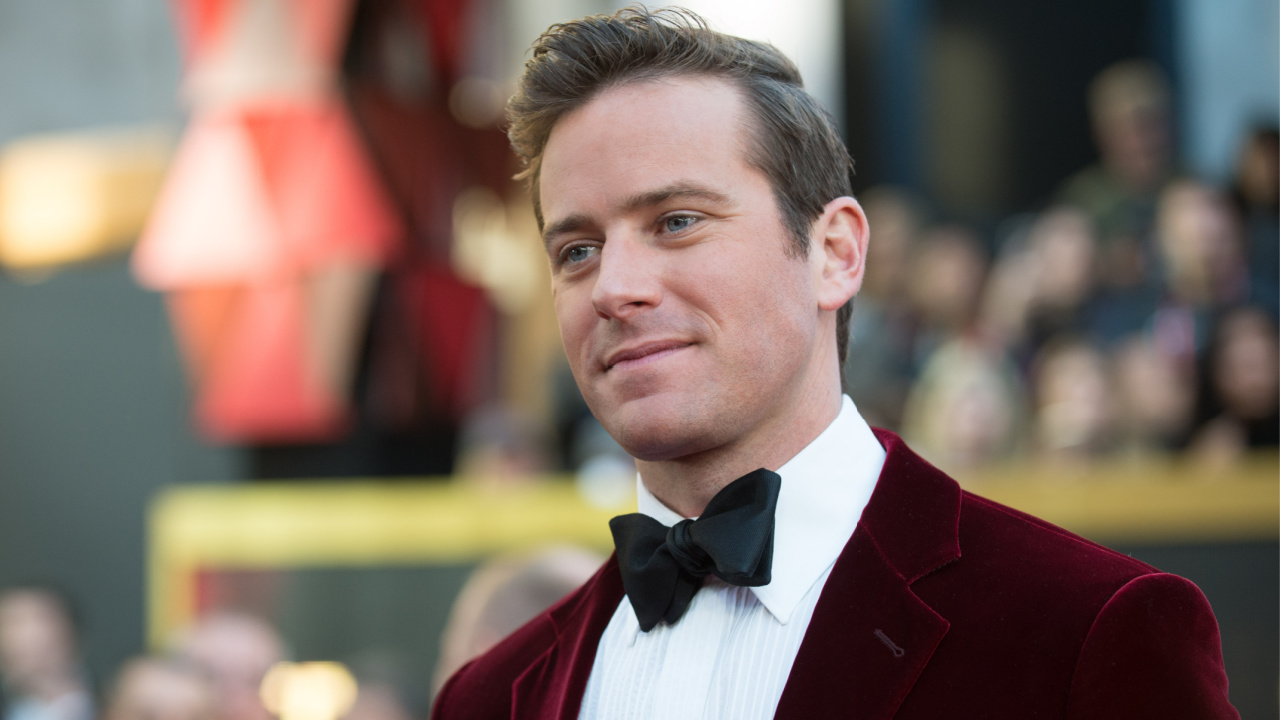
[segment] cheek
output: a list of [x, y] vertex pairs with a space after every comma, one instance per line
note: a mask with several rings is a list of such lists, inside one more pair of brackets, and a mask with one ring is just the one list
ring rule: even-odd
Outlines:
[[581, 297], [571, 291], [557, 291], [555, 295], [555, 309], [563, 346], [568, 360], [576, 376], [589, 351], [590, 332], [595, 320], [595, 313], [587, 297]]
[[766, 360], [778, 360], [769, 354], [807, 346], [816, 330], [817, 303], [806, 273], [807, 264], [788, 258], [758, 258], [754, 263], [722, 268], [712, 276], [702, 275], [698, 283], [690, 283], [691, 292], [697, 293], [696, 304], [706, 309], [727, 342], [738, 346], [749, 364], [760, 366], [769, 364]]

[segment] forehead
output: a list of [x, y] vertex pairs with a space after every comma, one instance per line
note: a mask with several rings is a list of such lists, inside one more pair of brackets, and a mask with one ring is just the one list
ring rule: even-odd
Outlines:
[[550, 221], [566, 202], [604, 198], [603, 194], [635, 194], [681, 181], [702, 184], [729, 182], [746, 172], [759, 173], [745, 159], [748, 118], [740, 89], [728, 81], [709, 76], [678, 76], [632, 82], [604, 91], [583, 106], [565, 115], [553, 128], [544, 151], [539, 183], [544, 216]]

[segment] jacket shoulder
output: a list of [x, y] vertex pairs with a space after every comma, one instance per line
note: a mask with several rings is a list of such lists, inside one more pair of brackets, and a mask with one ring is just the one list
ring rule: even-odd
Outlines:
[[1221, 654], [1219, 630], [1208, 601], [1194, 583], [1172, 574], [1154, 573], [1135, 578], [1113, 594], [1095, 620], [1081, 650], [1072, 680], [1067, 717], [1098, 719], [1139, 717], [1229, 719], [1240, 717], [1228, 700], [1228, 683]]
[[488, 651], [464, 665], [442, 687], [434, 702], [432, 718], [443, 720], [447, 718], [510, 718], [512, 704], [511, 689], [517, 677], [543, 653], [554, 645], [556, 634], [548, 611], [544, 611]]
[[[1067, 707], [1069, 718], [1181, 717], [1235, 718], [1228, 702], [1217, 625], [1207, 601], [1194, 584], [1040, 519], [964, 490], [957, 519], [960, 557], [913, 582], [912, 590], [951, 624], [919, 686], [923, 697], [939, 693], [934, 682], [992, 689], [978, 704], [1020, 706], [1059, 714]], [[1145, 712], [1159, 705], [1163, 712]]]
[[459, 718], [482, 720], [490, 718], [505, 720], [511, 717], [513, 704], [513, 688], [520, 676], [560, 641], [566, 618], [575, 617], [600, 594], [600, 579], [615, 561], [611, 557], [589, 580], [481, 655], [460, 668], [443, 686], [433, 703], [432, 720]]
[[909, 449], [898, 436], [884, 431], [876, 432], [887, 453], [880, 479], [860, 520], [895, 570], [912, 585], [954, 582], [965, 589], [989, 587], [984, 583], [999, 582], [1016, 595], [1021, 589], [1032, 593], [1059, 583], [1069, 585], [1074, 591], [1103, 593], [1097, 604], [1129, 579], [1156, 569], [1040, 519], [962, 489], [956, 481]]
[[[1113, 594], [1135, 578], [1161, 572], [1148, 564], [1084, 538], [1044, 520], [964, 490], [957, 529], [962, 556], [954, 565], [935, 572], [942, 584], [961, 581], [971, 588], [999, 589], [998, 597], [979, 591], [983, 603], [1004, 603], [1009, 617], [1024, 615], [1028, 621], [1063, 623], [1058, 629], [1074, 628], [1075, 637], [1082, 640], [1090, 624]], [[926, 577], [920, 590], [927, 592], [932, 578]]]
[[[961, 543], [966, 555], [989, 553], [1010, 560], [1019, 555], [1026, 555], [1038, 561], [1051, 563], [1051, 568], [1066, 571], [1073, 567], [1082, 572], [1105, 575], [1112, 583], [1122, 583], [1141, 574], [1160, 572], [1153, 566], [1094, 542], [1037, 517], [964, 490], [962, 494], [959, 528]], [[1070, 579], [1077, 580], [1078, 576], [1071, 572]]]

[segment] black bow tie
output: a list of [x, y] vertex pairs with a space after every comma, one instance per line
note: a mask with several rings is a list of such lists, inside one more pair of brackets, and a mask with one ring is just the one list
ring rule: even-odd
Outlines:
[[642, 630], [649, 631], [661, 621], [673, 623], [682, 616], [706, 575], [713, 574], [730, 584], [741, 586], [761, 586], [770, 583], [773, 546], [774, 516], [781, 480], [777, 474], [761, 468], [732, 482], [713, 497], [698, 520], [686, 519], [669, 528], [649, 516], [637, 513], [615, 517], [610, 522], [625, 591], [635, 611]]

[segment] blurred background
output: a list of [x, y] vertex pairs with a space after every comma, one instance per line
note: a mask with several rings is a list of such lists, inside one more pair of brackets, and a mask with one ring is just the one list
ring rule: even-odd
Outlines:
[[[542, 249], [502, 131], [502, 109], [531, 41], [551, 23], [621, 6], [593, 0], [4, 0], [0, 19], [0, 704], [33, 717], [424, 717], [436, 678], [583, 580], [610, 548], [603, 520], [630, 503], [635, 468], [586, 411], [561, 355]], [[834, 111], [857, 163], [855, 190], [873, 226], [869, 271], [855, 310], [845, 386], [871, 424], [892, 429], [968, 486], [1197, 581], [1218, 613], [1233, 700], [1246, 718], [1280, 717], [1280, 340], [1280, 68], [1280, 8], [1274, 0], [797, 0], [789, 2], [686, 2], [719, 29], [773, 42], [798, 61], [810, 89]]]

